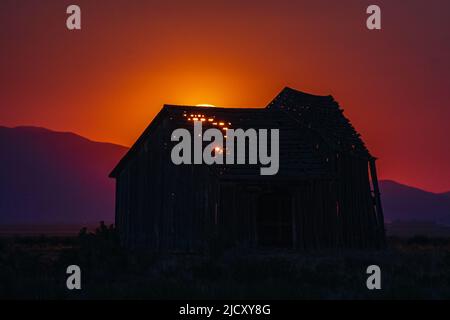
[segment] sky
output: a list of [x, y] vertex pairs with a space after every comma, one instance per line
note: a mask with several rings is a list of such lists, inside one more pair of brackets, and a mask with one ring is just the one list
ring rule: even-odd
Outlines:
[[[450, 191], [450, 116], [449, 97], [450, 1], [382, 1], [344, 0], [340, 1], [250, 0], [205, 1], [59, 0], [1, 0], [0, 8], [0, 126], [36, 125], [59, 131], [71, 131], [91, 139], [130, 146], [155, 116], [164, 103], [193, 105], [200, 104], [234, 107], [265, 107], [285, 85], [312, 94], [333, 95], [378, 160], [379, 176], [434, 192]], [[66, 7], [75, 3], [81, 7], [81, 30], [69, 31], [66, 27]], [[381, 7], [381, 30], [367, 30], [366, 25], [366, 9], [372, 3]]]

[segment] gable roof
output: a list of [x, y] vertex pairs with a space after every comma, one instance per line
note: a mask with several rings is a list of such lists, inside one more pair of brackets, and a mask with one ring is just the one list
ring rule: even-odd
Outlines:
[[[228, 128], [280, 129], [280, 175], [293, 177], [300, 176], [317, 176], [326, 174], [323, 164], [323, 147], [319, 153], [316, 143], [320, 138], [332, 150], [349, 152], [355, 155], [366, 157], [371, 157], [363, 142], [349, 121], [343, 116], [342, 111], [331, 96], [315, 96], [288, 88], [284, 88], [266, 108], [230, 108], [169, 105], [165, 105], [109, 175], [111, 177], [117, 177], [142, 144], [158, 126], [162, 120], [168, 118], [174, 128], [181, 128], [192, 129], [192, 123], [187, 119], [204, 116], [204, 129], [216, 126], [221, 122]], [[234, 166], [211, 166], [222, 175], [244, 176], [258, 170], [260, 166], [250, 165], [236, 165]]]

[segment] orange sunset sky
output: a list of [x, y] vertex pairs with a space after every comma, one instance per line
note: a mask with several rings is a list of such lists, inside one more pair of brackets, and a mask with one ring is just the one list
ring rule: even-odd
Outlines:
[[[370, 1], [354, 0], [332, 1], [234, 1], [161, 1], [1, 0], [0, 5], [0, 126], [34, 125], [61, 131], [71, 131], [91, 139], [130, 146], [165, 103], [180, 104], [213, 104], [218, 106], [263, 107], [285, 86], [316, 94], [332, 94], [360, 133], [373, 154], [379, 158], [379, 173], [381, 178], [394, 180], [435, 192], [450, 191], [449, 98], [450, 1]], [[382, 31], [369, 31], [366, 27], [366, 6], [377, 3], [382, 9]], [[66, 30], [66, 6], [77, 3], [82, 9], [82, 31]]]

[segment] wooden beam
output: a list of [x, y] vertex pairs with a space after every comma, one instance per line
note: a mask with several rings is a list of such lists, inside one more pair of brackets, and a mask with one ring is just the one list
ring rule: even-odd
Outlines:
[[386, 246], [385, 230], [384, 221], [384, 216], [382, 208], [379, 188], [377, 174], [376, 169], [375, 158], [373, 158], [369, 160], [369, 165], [371, 178], [374, 192], [376, 209], [377, 213], [377, 216], [382, 239], [381, 240], [381, 244], [383, 248]]

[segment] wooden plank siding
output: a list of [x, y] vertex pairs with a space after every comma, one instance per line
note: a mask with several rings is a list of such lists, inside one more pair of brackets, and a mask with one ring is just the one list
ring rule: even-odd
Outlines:
[[367, 162], [359, 158], [341, 155], [336, 161], [337, 170], [335, 179], [277, 182], [243, 181], [223, 180], [199, 165], [181, 166], [172, 165], [168, 147], [164, 153], [152, 152], [152, 141], [141, 156], [127, 167], [117, 179], [116, 220], [124, 245], [136, 248], [143, 248], [157, 252], [207, 252], [211, 250], [211, 242], [218, 241], [213, 246], [254, 248], [258, 247], [258, 236], [256, 230], [256, 218], [258, 214], [258, 198], [268, 192], [280, 191], [291, 195], [294, 242], [291, 248], [299, 250], [314, 250], [326, 248], [376, 248], [382, 246], [382, 236], [374, 199], [371, 193]]

